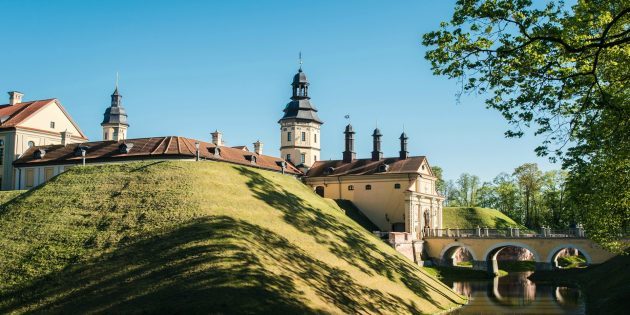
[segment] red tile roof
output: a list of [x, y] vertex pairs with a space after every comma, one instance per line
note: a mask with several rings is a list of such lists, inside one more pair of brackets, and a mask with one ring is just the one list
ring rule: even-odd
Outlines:
[[[29, 149], [12, 164], [17, 167], [22, 167], [44, 165], [56, 165], [79, 164], [83, 157], [75, 155], [75, 151], [80, 146], [88, 147], [86, 154], [86, 163], [101, 162], [111, 162], [144, 159], [195, 158], [196, 154], [195, 142], [198, 142], [200, 147], [199, 151], [200, 159], [222, 161], [276, 171], [282, 171], [281, 163], [285, 160], [265, 155], [260, 155], [242, 150], [224, 146], [219, 147], [220, 154], [215, 156], [217, 146], [213, 144], [188, 138], [175, 136], [158, 137], [131, 139], [119, 142], [115, 141], [100, 141], [69, 144], [65, 146], [61, 145], [35, 146]], [[286, 163], [285, 172], [297, 175], [302, 175], [301, 171], [289, 163]], [[122, 153], [118, 147], [124, 143], [131, 147], [128, 153]], [[35, 158], [35, 151], [44, 149], [45, 153], [42, 158]], [[255, 163], [251, 161], [251, 156], [256, 156]]]
[[[426, 157], [424, 156], [416, 156], [405, 159], [401, 159], [397, 157], [393, 158], [385, 158], [378, 161], [373, 161], [370, 159], [357, 159], [347, 164], [342, 160], [318, 161], [309, 169], [306, 175], [308, 177], [333, 176], [352, 175], [368, 175], [380, 173], [382, 174], [401, 173], [419, 173], [422, 164]], [[379, 170], [379, 166], [384, 164], [387, 165], [387, 170], [383, 171]]]
[[17, 127], [28, 118], [52, 102], [56, 102], [60, 108], [79, 132], [81, 137], [87, 140], [87, 138], [63, 107], [58, 101], [58, 99], [50, 99], [40, 100], [18, 103], [14, 105], [6, 104], [0, 105], [0, 129], [8, 129]]

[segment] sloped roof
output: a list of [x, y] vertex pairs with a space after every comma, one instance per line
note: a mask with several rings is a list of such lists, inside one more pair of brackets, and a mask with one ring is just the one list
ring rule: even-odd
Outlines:
[[[370, 159], [357, 159], [347, 164], [342, 160], [316, 161], [306, 174], [307, 177], [333, 176], [352, 175], [390, 174], [393, 173], [419, 173], [422, 163], [426, 160], [426, 156], [416, 156], [405, 159], [401, 159], [397, 157], [389, 158], [385, 158], [378, 161], [374, 161]], [[379, 166], [384, 164], [389, 166], [386, 171], [379, 171]]]
[[17, 127], [27, 119], [42, 109], [47, 105], [53, 102], [55, 102], [66, 116], [79, 132], [81, 138], [87, 139], [87, 138], [65, 109], [57, 99], [50, 99], [38, 100], [18, 103], [14, 105], [6, 104], [0, 105], [0, 129], [8, 129]]
[[296, 99], [298, 100], [293, 100], [287, 104], [284, 110], [284, 116], [279, 120], [282, 121], [288, 119], [298, 119], [312, 121], [323, 124], [323, 121], [318, 117], [317, 113], [317, 109], [310, 103], [309, 99]]
[[[110, 162], [139, 159], [195, 158], [196, 154], [195, 142], [200, 144], [199, 154], [201, 159], [220, 161], [250, 166], [280, 172], [283, 168], [278, 164], [285, 161], [283, 159], [264, 155], [260, 155], [234, 148], [224, 146], [220, 146], [220, 155], [215, 155], [216, 145], [210, 143], [188, 138], [176, 136], [169, 136], [165, 137], [158, 137], [131, 139], [127, 139], [123, 141], [100, 141], [69, 144], [65, 146], [59, 145], [36, 146], [29, 149], [12, 164], [17, 167], [45, 165], [53, 165], [76, 164], [81, 163], [82, 157], [75, 155], [75, 150], [80, 146], [88, 147], [86, 154], [86, 162]], [[300, 170], [287, 162], [285, 172], [298, 175], [303, 174]], [[128, 153], [123, 153], [119, 150], [119, 146], [124, 143], [132, 146]], [[35, 158], [35, 150], [45, 150], [45, 155], [41, 158]], [[247, 156], [256, 155], [255, 165]]]

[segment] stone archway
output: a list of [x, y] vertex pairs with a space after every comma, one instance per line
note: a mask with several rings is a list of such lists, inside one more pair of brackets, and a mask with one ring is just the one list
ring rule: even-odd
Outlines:
[[562, 244], [557, 246], [550, 250], [547, 256], [546, 262], [550, 263], [554, 268], [558, 268], [557, 263], [558, 254], [564, 249], [575, 249], [584, 256], [587, 265], [592, 265], [592, 259], [589, 253], [580, 246], [569, 243], [566, 244]]
[[549, 264], [549, 268], [545, 268], [548, 266], [541, 260], [541, 257], [535, 249], [525, 244], [518, 242], [502, 242], [493, 245], [487, 250], [483, 257], [484, 257], [488, 272], [492, 274], [498, 274], [499, 269], [498, 267], [497, 256], [501, 250], [507, 247], [515, 247], [524, 248], [530, 251], [534, 257], [536, 264], [536, 269], [551, 269]]
[[469, 252], [472, 258], [473, 262], [477, 260], [477, 256], [473, 250], [468, 246], [459, 242], [455, 242], [448, 245], [443, 248], [440, 254], [440, 265], [453, 266], [454, 264], [454, 257], [457, 251], [462, 248]]

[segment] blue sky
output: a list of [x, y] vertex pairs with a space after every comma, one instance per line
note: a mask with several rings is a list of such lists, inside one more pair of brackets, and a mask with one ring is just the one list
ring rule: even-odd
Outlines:
[[376, 122], [383, 133], [383, 148], [386, 156], [398, 155], [398, 138], [404, 126], [410, 138], [409, 147], [412, 155], [427, 155], [431, 164], [443, 166], [446, 178], [456, 178], [461, 172], [471, 172], [488, 181], [503, 170], [509, 172], [522, 163], [537, 162], [545, 170], [560, 167], [534, 155], [533, 150], [541, 140], [530, 134], [521, 139], [505, 139], [503, 135], [508, 126], [498, 112], [485, 109], [482, 96], [467, 96], [456, 102], [457, 81], [431, 75], [429, 63], [423, 58], [425, 50], [420, 44], [422, 34], [438, 27], [440, 21], [450, 19], [455, 1], [107, 1], [0, 1], [0, 33], [4, 45], [0, 52], [0, 90], [25, 92], [25, 100], [58, 97], [91, 140], [101, 140], [100, 122], [114, 87], [116, 72], [120, 72], [120, 88], [131, 125], [128, 137], [178, 135], [207, 140], [215, 129], [222, 130], [229, 145], [249, 145], [258, 139], [265, 143], [265, 153], [277, 156], [280, 138], [277, 122], [290, 95], [290, 82], [298, 67], [297, 55], [302, 50], [305, 70], [311, 83], [309, 92], [325, 123], [322, 129], [322, 159], [341, 158], [346, 113], [350, 115], [357, 134], [356, 149], [359, 157], [369, 157], [371, 149], [371, 134]]

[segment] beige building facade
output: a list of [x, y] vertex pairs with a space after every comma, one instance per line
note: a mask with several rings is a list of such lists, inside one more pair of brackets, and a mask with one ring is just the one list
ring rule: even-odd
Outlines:
[[436, 178], [425, 156], [409, 156], [406, 147], [407, 138], [405, 134], [401, 135], [401, 149], [399, 157], [383, 158], [380, 149], [380, 131], [375, 130], [374, 145], [375, 150], [371, 159], [356, 159], [353, 149], [354, 145], [353, 131], [350, 125], [346, 129], [346, 149], [343, 160], [320, 161], [314, 164], [305, 177], [305, 183], [320, 195], [326, 198], [350, 200], [360, 209], [363, 214], [383, 232], [408, 232], [413, 240], [421, 239], [426, 228], [442, 228], [442, 205], [444, 198], [437, 193]]
[[[9, 93], [9, 104], [0, 105], [0, 165], [2, 169], [0, 182], [2, 190], [9, 190], [16, 189], [15, 178], [19, 175], [12, 163], [31, 147], [56, 144], [85, 142], [87, 138], [63, 107], [61, 103], [56, 99], [41, 100], [24, 102], [22, 98], [23, 94], [15, 91]], [[46, 174], [50, 174], [50, 170], [46, 170]]]

